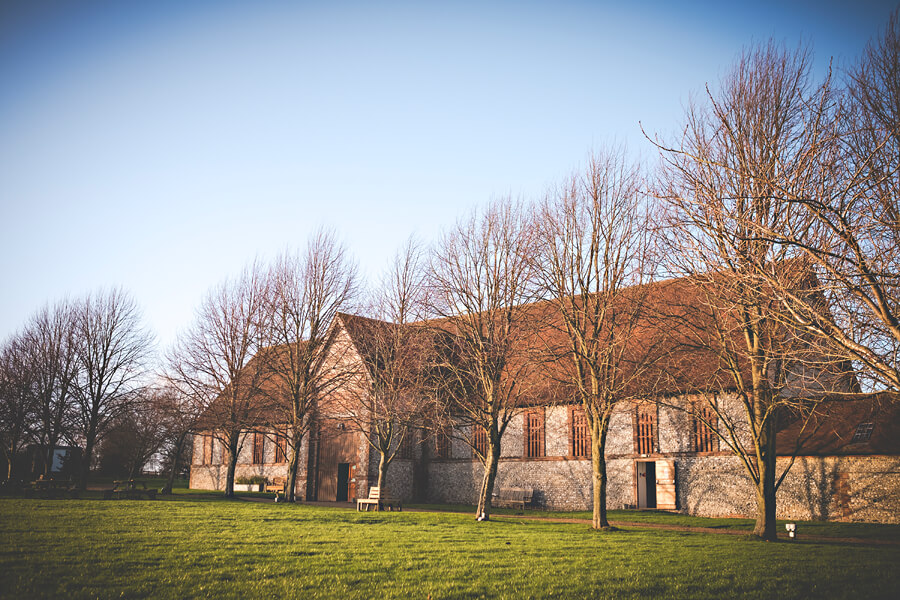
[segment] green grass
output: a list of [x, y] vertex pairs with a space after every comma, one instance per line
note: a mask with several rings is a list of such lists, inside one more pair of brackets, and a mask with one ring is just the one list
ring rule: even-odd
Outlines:
[[736, 598], [892, 598], [900, 584], [900, 546], [850, 544], [835, 542], [760, 543], [738, 536], [642, 529], [597, 533], [582, 524], [563, 524], [511, 518], [476, 524], [471, 515], [444, 513], [359, 513], [346, 509], [222, 500], [201, 502], [187, 494], [170, 501], [129, 501], [0, 499], [0, 597], [132, 598], [245, 597], [336, 598], [589, 598]]
[[[609, 510], [608, 519], [615, 522], [673, 526], [678, 527], [697, 527], [752, 532], [755, 523], [753, 519], [741, 518], [715, 518], [699, 517], [664, 511], [650, 510]], [[840, 538], [855, 538], [894, 541], [900, 542], [900, 525], [889, 524], [853, 523], [813, 521], [778, 520], [779, 535], [784, 532], [784, 524], [789, 522], [798, 523], [798, 531], [801, 537], [805, 535]], [[511, 516], [522, 516], [555, 519], [580, 519], [589, 521], [593, 518], [591, 511], [570, 511], [524, 510], [493, 508], [492, 514], [506, 517]], [[412, 504], [408, 507], [442, 512], [475, 513], [475, 506], [450, 504], [439, 505]]]

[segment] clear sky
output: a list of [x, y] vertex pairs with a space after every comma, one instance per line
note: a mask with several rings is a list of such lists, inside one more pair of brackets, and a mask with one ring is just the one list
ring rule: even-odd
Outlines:
[[870, 37], [880, 32], [897, 3], [868, 1], [642, 2], [267, 2], [183, 1], [124, 2], [1, 0], [0, 15], [0, 339], [14, 332], [42, 303], [108, 286], [122, 286], [133, 293], [163, 348], [189, 323], [204, 292], [257, 257], [268, 259], [285, 247], [303, 246], [310, 230], [331, 225], [354, 251], [364, 274], [375, 277], [410, 233], [429, 241], [471, 207], [503, 194], [533, 198], [578, 166], [591, 149], [612, 141], [626, 143], [635, 155], [656, 156], [639, 129], [666, 135], [678, 129], [685, 103], [726, 72], [743, 47], [772, 37], [793, 46], [803, 40], [813, 45], [818, 72], [853, 61]]

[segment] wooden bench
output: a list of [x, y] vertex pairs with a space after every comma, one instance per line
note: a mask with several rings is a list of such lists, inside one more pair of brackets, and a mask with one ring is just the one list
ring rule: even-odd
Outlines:
[[273, 492], [277, 494], [285, 494], [285, 488], [287, 481], [287, 477], [276, 477], [272, 479], [272, 483], [267, 483], [264, 488], [265, 492], [269, 493]]
[[360, 511], [364, 505], [367, 512], [370, 506], [374, 506], [376, 511], [381, 511], [386, 507], [393, 512], [395, 505], [398, 511], [402, 511], [402, 502], [398, 499], [391, 498], [384, 494], [378, 486], [374, 486], [369, 488], [369, 494], [368, 498], [362, 499], [357, 499], [357, 511]]
[[492, 499], [492, 505], [498, 507], [520, 508], [524, 510], [528, 504], [532, 503], [533, 491], [531, 488], [502, 488], [495, 493]]

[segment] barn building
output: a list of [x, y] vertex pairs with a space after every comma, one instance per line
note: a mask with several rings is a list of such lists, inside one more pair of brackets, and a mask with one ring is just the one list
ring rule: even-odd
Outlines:
[[[855, 384], [837, 375], [828, 381], [832, 392], [844, 392], [827, 398], [826, 389], [809, 390], [820, 398], [813, 418], [803, 423], [786, 419], [777, 435], [778, 473], [791, 466], [777, 492], [778, 517], [805, 520], [844, 520], [900, 523], [900, 407], [876, 395], [848, 394]], [[681, 408], [697, 400], [695, 391], [683, 383], [676, 389], [661, 389], [653, 401], [622, 402], [614, 411], [607, 442], [608, 508], [657, 508], [704, 516], [754, 516], [756, 511], [755, 490], [740, 461], [709, 428], [718, 426], [711, 414], [706, 425]], [[496, 487], [530, 487], [535, 506], [567, 510], [589, 510], [592, 500], [590, 437], [582, 408], [564, 393], [522, 406], [503, 435]], [[378, 456], [359, 432], [325, 401], [320, 404], [309, 434], [304, 438], [296, 490], [300, 499], [342, 502], [365, 496], [377, 480]], [[387, 482], [392, 494], [408, 501], [475, 504], [484, 470], [472, 447], [482, 443], [469, 428], [457, 427], [452, 435], [408, 438], [390, 466]], [[247, 431], [239, 456], [236, 477], [273, 479], [287, 476], [286, 443], [273, 428]], [[224, 489], [226, 469], [223, 448], [208, 433], [195, 436], [189, 487], [200, 489]], [[335, 321], [345, 360], [364, 362], [358, 338], [372, 320], [341, 314]], [[687, 354], [678, 359], [691, 365], [689, 378], [695, 382], [712, 381], [709, 358]], [[736, 395], [727, 389], [710, 391], [707, 386], [701, 393], [712, 394], [723, 415], [740, 409]]]

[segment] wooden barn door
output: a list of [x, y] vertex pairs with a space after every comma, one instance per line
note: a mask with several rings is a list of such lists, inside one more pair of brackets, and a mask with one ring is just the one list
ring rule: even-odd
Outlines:
[[675, 479], [675, 462], [672, 460], [656, 460], [656, 507], [665, 510], [675, 510], [677, 507], [677, 503]]
[[[318, 470], [318, 491], [317, 500], [322, 501], [337, 501], [340, 495], [342, 500], [346, 498], [352, 499], [351, 486], [355, 488], [355, 483], [347, 479], [355, 479], [357, 456], [357, 436], [353, 433], [335, 429], [322, 429], [320, 440]], [[341, 473], [344, 486], [339, 492], [338, 485], [340, 464], [344, 465]]]

